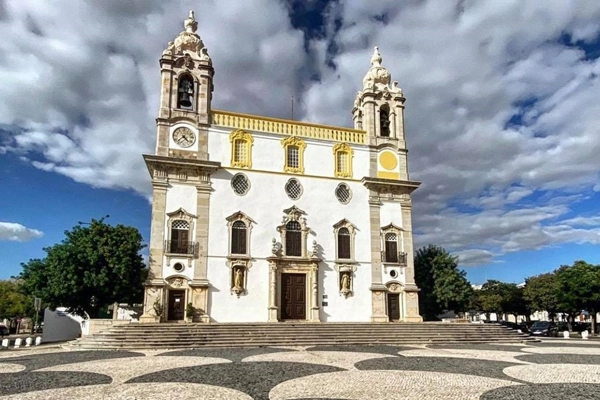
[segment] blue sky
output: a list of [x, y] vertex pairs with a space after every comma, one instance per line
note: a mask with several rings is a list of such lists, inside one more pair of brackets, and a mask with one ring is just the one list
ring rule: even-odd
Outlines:
[[166, 44], [178, 34], [188, 9], [195, 9], [201, 35], [213, 59], [216, 72], [214, 102], [216, 108], [288, 118], [290, 98], [295, 96], [297, 118], [324, 124], [351, 126], [351, 104], [366, 72], [373, 46], [379, 45], [385, 65], [403, 89], [407, 99], [405, 116], [411, 178], [424, 182], [413, 198], [415, 244], [438, 244], [457, 255], [472, 284], [495, 278], [513, 283], [579, 259], [600, 264], [600, 129], [597, 122], [600, 111], [600, 2], [526, 1], [480, 2], [461, 1], [263, 0], [220, 2], [110, 1], [102, 2], [11, 0], [0, 2], [0, 54], [0, 99], [0, 279], [19, 274], [21, 262], [44, 255], [42, 248], [62, 240], [64, 231], [83, 221], [110, 215], [107, 221], [136, 226], [147, 240], [150, 220], [149, 177], [140, 154], [153, 151], [159, 86], [158, 59]]

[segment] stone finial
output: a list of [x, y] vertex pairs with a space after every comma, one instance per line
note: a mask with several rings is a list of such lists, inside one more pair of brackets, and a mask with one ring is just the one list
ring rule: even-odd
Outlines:
[[382, 57], [379, 51], [378, 45], [374, 47], [374, 52], [371, 58], [371, 65], [376, 66], [380, 66], [382, 61]]
[[187, 32], [191, 33], [195, 33], [197, 29], [198, 25], [197, 21], [195, 20], [194, 11], [190, 9], [189, 13], [188, 18], [184, 20], [184, 27], [186, 31]]

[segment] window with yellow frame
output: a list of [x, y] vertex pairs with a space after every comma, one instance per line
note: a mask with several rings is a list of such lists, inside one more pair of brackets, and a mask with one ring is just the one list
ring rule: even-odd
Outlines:
[[343, 177], [350, 178], [353, 176], [352, 165], [353, 154], [353, 150], [348, 144], [344, 143], [338, 143], [333, 147], [334, 161], [334, 175], [337, 177]]
[[250, 133], [242, 130], [237, 130], [230, 133], [231, 152], [231, 167], [252, 168], [252, 147], [254, 139]]
[[284, 171], [292, 173], [304, 173], [304, 151], [306, 147], [306, 143], [301, 139], [293, 136], [283, 139], [281, 142], [284, 149]]

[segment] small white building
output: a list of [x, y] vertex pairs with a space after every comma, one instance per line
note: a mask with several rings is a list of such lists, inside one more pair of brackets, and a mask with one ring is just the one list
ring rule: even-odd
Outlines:
[[192, 11], [184, 23], [185, 29], [164, 51], [160, 60], [161, 92], [155, 155], [143, 155], [152, 178], [153, 194], [150, 253], [150, 274], [146, 287], [142, 322], [155, 321], [156, 306], [163, 305], [162, 320], [179, 320], [185, 318], [189, 303], [201, 311], [204, 322], [274, 322], [290, 320], [317, 322], [354, 322], [421, 321], [418, 308], [418, 290], [414, 281], [411, 215], [411, 194], [421, 183], [409, 180], [404, 125], [404, 95], [382, 64], [382, 57], [376, 47], [365, 76], [351, 111], [354, 129], [249, 115], [211, 109], [212, 98], [219, 95], [218, 88], [213, 91], [213, 63], [199, 35]]

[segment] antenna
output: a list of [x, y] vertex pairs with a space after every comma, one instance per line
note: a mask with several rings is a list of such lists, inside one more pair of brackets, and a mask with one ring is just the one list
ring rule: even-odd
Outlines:
[[291, 120], [294, 120], [294, 96], [291, 96]]

